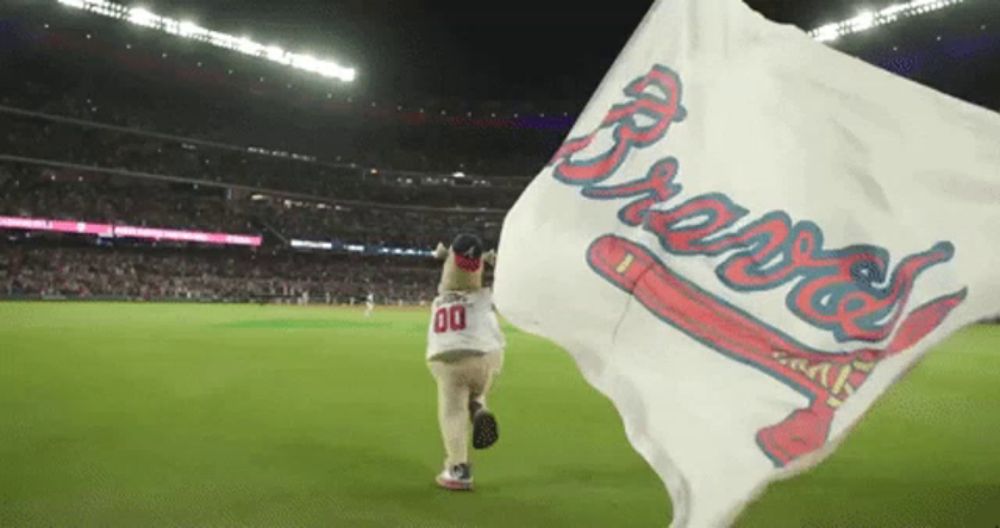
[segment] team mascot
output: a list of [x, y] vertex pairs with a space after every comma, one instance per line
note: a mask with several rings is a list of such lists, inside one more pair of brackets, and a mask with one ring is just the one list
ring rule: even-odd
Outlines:
[[499, 374], [503, 360], [505, 341], [495, 314], [490, 289], [482, 287], [484, 263], [495, 264], [495, 251], [484, 253], [482, 241], [477, 236], [463, 234], [456, 237], [449, 248], [439, 243], [434, 256], [444, 262], [439, 291], [432, 305], [432, 316], [428, 333], [427, 360], [438, 387], [438, 418], [447, 456], [443, 472], [437, 476], [437, 485], [450, 490], [472, 490], [473, 482], [468, 453], [469, 426], [471, 422], [474, 449], [486, 449], [499, 439], [497, 420], [486, 406], [486, 396], [495, 377]]

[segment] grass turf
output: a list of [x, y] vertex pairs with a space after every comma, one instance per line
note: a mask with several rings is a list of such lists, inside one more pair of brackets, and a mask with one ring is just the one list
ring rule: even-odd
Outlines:
[[[357, 310], [296, 307], [0, 303], [0, 526], [343, 526], [348, 527], [666, 526], [669, 504], [659, 480], [628, 445], [612, 406], [583, 382], [568, 356], [544, 341], [509, 329], [507, 365], [490, 401], [501, 419], [502, 440], [494, 449], [473, 455], [478, 490], [471, 494], [449, 494], [433, 487], [442, 454], [435, 418], [434, 385], [422, 359], [427, 315], [421, 311], [381, 309], [368, 320]], [[739, 519], [739, 527], [818, 526], [993, 526], [1000, 524], [1000, 326], [970, 328], [947, 342], [881, 400], [838, 452], [813, 472], [775, 485]]]

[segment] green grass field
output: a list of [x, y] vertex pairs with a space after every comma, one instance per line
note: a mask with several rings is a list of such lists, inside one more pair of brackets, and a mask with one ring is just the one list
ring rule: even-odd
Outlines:
[[[667, 526], [670, 511], [666, 493], [656, 476], [630, 448], [610, 403], [586, 385], [568, 356], [542, 340], [509, 329], [507, 365], [490, 401], [501, 420], [502, 442], [474, 458], [477, 492], [452, 495], [433, 486], [442, 456], [435, 418], [434, 386], [423, 360], [426, 313], [383, 309], [367, 320], [356, 310], [294, 307], [0, 303], [0, 527], [67, 526], [578, 527]], [[737, 523], [749, 527], [887, 527], [962, 526], [994, 528], [1000, 520], [1000, 327], [970, 328], [938, 349], [878, 404], [838, 452], [813, 472], [773, 486]]]

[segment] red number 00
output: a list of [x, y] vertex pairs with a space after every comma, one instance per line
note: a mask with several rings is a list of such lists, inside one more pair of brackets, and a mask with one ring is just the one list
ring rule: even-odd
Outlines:
[[443, 307], [437, 310], [434, 317], [434, 333], [444, 333], [450, 331], [458, 331], [466, 329], [466, 311], [464, 305], [453, 305], [449, 307]]

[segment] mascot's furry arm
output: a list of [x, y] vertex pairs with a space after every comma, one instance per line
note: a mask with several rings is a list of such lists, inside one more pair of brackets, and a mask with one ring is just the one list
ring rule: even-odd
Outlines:
[[443, 243], [439, 243], [434, 251], [433, 256], [439, 260], [444, 260], [439, 293], [450, 292], [474, 292], [483, 289], [482, 280], [484, 263], [495, 266], [496, 258], [496, 250], [484, 251], [482, 242], [478, 236], [463, 234], [456, 237], [451, 246], [447, 246]]

